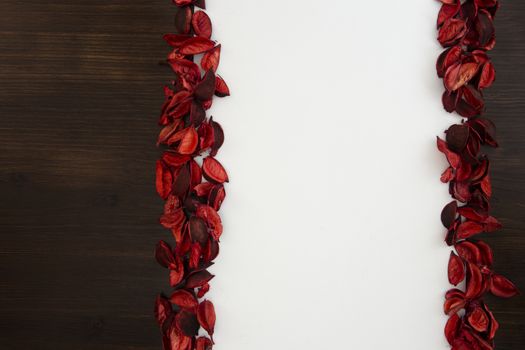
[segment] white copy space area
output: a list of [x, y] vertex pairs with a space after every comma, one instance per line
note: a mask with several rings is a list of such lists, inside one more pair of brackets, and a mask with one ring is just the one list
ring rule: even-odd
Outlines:
[[210, 296], [217, 308], [216, 350], [378, 349], [433, 350], [447, 349], [443, 334], [445, 318], [442, 314], [443, 294], [448, 286], [446, 271], [449, 251], [443, 242], [444, 233], [439, 220], [440, 210], [449, 199], [446, 186], [438, 182], [445, 163], [435, 148], [435, 139], [453, 120], [441, 107], [442, 86], [435, 74], [434, 64], [440, 50], [436, 41], [435, 22], [440, 3], [432, 1], [410, 0], [404, 2], [335, 0], [330, 2], [303, 0], [208, 0], [208, 10], [214, 25], [214, 37], [223, 44], [219, 72], [230, 86], [232, 96], [215, 103], [212, 113], [223, 125], [227, 139], [219, 159], [228, 169], [231, 181], [222, 211], [225, 229], [222, 239], [221, 254], [212, 270], [215, 275]]

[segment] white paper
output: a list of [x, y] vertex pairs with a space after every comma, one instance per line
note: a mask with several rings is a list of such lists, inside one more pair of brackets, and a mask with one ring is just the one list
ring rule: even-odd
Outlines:
[[436, 1], [409, 0], [402, 2], [388, 1], [234, 0], [208, 1], [208, 12], [214, 24], [214, 35], [223, 45], [219, 73], [229, 85], [233, 96], [216, 102], [211, 111], [224, 128], [227, 141], [218, 157], [230, 173], [226, 202], [221, 209], [225, 230], [221, 245], [221, 254], [212, 270], [216, 274], [209, 297], [214, 301], [218, 317], [215, 337], [217, 350], [378, 349], [421, 350], [448, 349], [442, 333], [446, 319], [442, 312], [443, 295], [448, 287], [446, 272], [449, 250], [444, 243], [444, 230], [439, 221], [440, 210], [449, 200], [446, 186], [438, 181], [446, 163], [435, 147], [435, 137], [454, 121], [441, 107], [442, 82], [435, 76], [435, 61], [440, 52], [436, 39], [435, 23], [440, 4]]

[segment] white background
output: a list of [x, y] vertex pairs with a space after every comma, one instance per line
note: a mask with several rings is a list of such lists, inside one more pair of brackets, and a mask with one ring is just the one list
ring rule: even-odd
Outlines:
[[211, 114], [224, 126], [226, 141], [219, 158], [229, 171], [231, 184], [227, 187], [228, 195], [221, 212], [225, 226], [220, 256], [212, 272], [216, 274], [209, 297], [215, 302], [218, 317], [215, 337], [217, 350], [377, 349], [430, 350], [448, 349], [443, 334], [445, 319], [442, 313], [443, 296], [448, 286], [446, 271], [449, 252], [443, 241], [444, 231], [439, 220], [440, 210], [449, 199], [446, 186], [438, 181], [446, 162], [435, 148], [435, 136], [442, 133], [454, 120], [441, 106], [442, 83], [435, 75], [435, 61], [440, 52], [436, 39], [435, 23], [440, 3], [430, 0], [380, 1], [242, 0], [208, 0], [208, 10], [214, 25], [214, 37], [223, 44], [220, 72], [230, 86], [232, 97], [216, 102]]

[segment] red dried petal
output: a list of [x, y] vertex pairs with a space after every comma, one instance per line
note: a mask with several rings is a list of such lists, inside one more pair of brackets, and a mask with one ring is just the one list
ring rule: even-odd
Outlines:
[[452, 167], [448, 167], [441, 175], [440, 180], [441, 182], [446, 183], [450, 182], [454, 177], [454, 171]]
[[457, 296], [446, 299], [444, 305], [444, 311], [446, 315], [451, 315], [456, 313], [464, 307], [466, 303], [466, 301], [463, 297]]
[[172, 270], [178, 267], [171, 248], [167, 242], [161, 240], [157, 244], [155, 252], [155, 257], [158, 263], [163, 267], [168, 268]]
[[179, 167], [187, 163], [187, 162], [192, 158], [186, 155], [181, 155], [177, 153], [168, 151], [165, 151], [162, 156], [162, 160], [168, 165], [172, 167]]
[[[192, 11], [189, 6], [185, 6], [180, 8], [175, 15], [175, 27], [179, 33], [186, 34], [190, 32], [191, 27]], [[178, 6], [183, 6], [191, 3], [191, 0], [174, 0], [174, 2], [179, 3]]]
[[197, 314], [198, 320], [201, 326], [211, 335], [213, 335], [214, 331], [215, 324], [216, 318], [214, 307], [212, 301], [204, 300], [199, 306]]
[[159, 136], [157, 142], [157, 146], [160, 144], [167, 144], [167, 140], [175, 133], [177, 132], [179, 127], [182, 123], [182, 120], [178, 119], [172, 123], [164, 127], [159, 134]]
[[461, 258], [452, 252], [451, 252], [448, 265], [448, 279], [451, 284], [456, 285], [463, 281], [465, 277], [465, 269], [464, 264]]
[[211, 350], [213, 345], [212, 341], [208, 338], [204, 337], [198, 337], [196, 341], [196, 350]]
[[179, 269], [175, 270], [170, 270], [169, 279], [170, 285], [173, 287], [175, 287], [183, 280], [184, 276], [184, 270], [183, 266], [179, 266]]
[[207, 71], [211, 69], [215, 72], [217, 71], [220, 62], [221, 46], [222, 45], [219, 45], [204, 54], [201, 61], [201, 66], [203, 70]]
[[231, 95], [228, 87], [225, 81], [219, 76], [217, 76], [216, 79], [215, 95], [219, 97], [223, 97]]
[[491, 197], [492, 193], [492, 189], [489, 175], [486, 175], [481, 182], [481, 188], [484, 194], [489, 198]]
[[484, 232], [484, 226], [476, 222], [470, 221], [466, 221], [462, 223], [461, 223], [457, 229], [457, 238], [460, 239], [465, 239], [473, 236], [482, 232]]
[[468, 62], [466, 63], [457, 63], [448, 68], [445, 74], [444, 81], [445, 86], [448, 91], [454, 91], [458, 89], [466, 84], [477, 74], [479, 66], [478, 62]]
[[459, 168], [460, 160], [460, 156], [449, 150], [448, 146], [445, 141], [444, 141], [438, 137], [437, 138], [437, 147], [439, 151], [445, 154], [450, 165], [455, 169]]
[[212, 34], [212, 25], [211, 21], [209, 17], [204, 11], [198, 11], [194, 13], [192, 20], [192, 25], [195, 32], [197, 36], [203, 37], [209, 39]]
[[194, 127], [188, 127], [185, 131], [178, 148], [178, 151], [180, 154], [187, 155], [194, 153], [197, 148], [198, 142], [198, 136], [197, 132]]
[[481, 253], [477, 245], [469, 241], [463, 241], [456, 244], [455, 248], [461, 258], [471, 263], [479, 265], [482, 261]]
[[448, 320], [445, 327], [445, 335], [447, 339], [448, 343], [452, 345], [453, 341], [456, 339], [457, 335], [462, 323], [461, 319], [457, 314], [453, 314]]
[[482, 263], [486, 266], [491, 267], [493, 263], [493, 254], [492, 250], [489, 245], [482, 241], [477, 241], [476, 244], [479, 250], [480, 254], [480, 263]]
[[163, 38], [168, 44], [174, 48], [176, 48], [180, 47], [182, 43], [191, 37], [190, 35], [172, 34], [164, 34]]
[[223, 183], [229, 181], [228, 176], [223, 166], [213, 157], [209, 156], [204, 159], [202, 167], [204, 177], [209, 181], [217, 183]]
[[215, 46], [214, 42], [206, 38], [200, 37], [192, 37], [184, 42], [179, 48], [179, 52], [184, 55], [194, 55], [198, 54], [203, 53], [211, 49]]
[[192, 309], [198, 306], [198, 302], [194, 295], [186, 290], [181, 289], [174, 292], [173, 293], [170, 298], [170, 302], [177, 305], [182, 308]]
[[197, 294], [198, 298], [202, 298], [209, 290], [210, 289], [210, 285], [207, 283], [206, 283], [201, 287], [199, 288]]
[[462, 47], [458, 45], [450, 48], [444, 51], [438, 58], [436, 65], [437, 72], [439, 77], [442, 78], [449, 67], [460, 61], [463, 53]]
[[437, 25], [438, 27], [440, 26], [447, 20], [454, 17], [459, 12], [460, 8], [460, 3], [458, 2], [454, 4], [448, 4], [444, 3], [442, 6], [438, 15]]
[[495, 70], [493, 64], [490, 62], [486, 62], [483, 66], [478, 84], [478, 89], [483, 89], [487, 88], [491, 86], [495, 80]]
[[167, 167], [160, 159], [156, 163], [156, 188], [157, 192], [161, 198], [166, 199], [172, 191], [172, 187], [173, 179], [171, 171]]
[[483, 277], [481, 272], [479, 268], [475, 265], [469, 262], [467, 264], [467, 281], [465, 297], [468, 299], [472, 299], [479, 296], [482, 291], [483, 285]]
[[170, 317], [173, 311], [171, 306], [168, 300], [161, 295], [160, 295], [156, 297], [155, 306], [155, 317], [159, 325], [162, 326], [166, 320]]
[[465, 35], [467, 28], [466, 24], [464, 20], [452, 18], [445, 21], [442, 27], [440, 28], [438, 36], [438, 41], [445, 47], [451, 46], [455, 44]]
[[196, 212], [196, 216], [202, 218], [206, 223], [210, 230], [209, 232], [215, 240], [219, 240], [223, 230], [222, 223], [220, 218], [216, 211], [211, 207], [207, 205], [203, 205], [198, 207]]
[[491, 293], [497, 296], [505, 298], [509, 298], [519, 294], [517, 287], [509, 280], [503, 276], [498, 274], [494, 274], [491, 279], [490, 288]]
[[178, 328], [174, 323], [170, 329], [168, 335], [169, 340], [170, 348], [165, 350], [192, 350], [192, 337], [184, 335]]
[[200, 70], [198, 65], [191, 61], [184, 59], [176, 59], [168, 61], [173, 71], [186, 80], [194, 85], [200, 78]]
[[484, 332], [488, 329], [489, 323], [489, 319], [487, 315], [484, 310], [480, 307], [476, 307], [469, 313], [467, 318], [468, 322], [473, 329], [479, 332]]
[[484, 108], [484, 100], [481, 92], [477, 90], [471, 85], [467, 85], [461, 88], [461, 97], [458, 101], [456, 107], [456, 111], [462, 116], [466, 118], [471, 118], [478, 115], [482, 113]]

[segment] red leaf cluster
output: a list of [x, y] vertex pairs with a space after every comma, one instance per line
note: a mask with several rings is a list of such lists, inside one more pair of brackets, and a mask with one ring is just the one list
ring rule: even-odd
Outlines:
[[495, 79], [494, 67], [487, 53], [495, 44], [495, 34], [493, 19], [499, 7], [499, 0], [439, 0], [443, 3], [438, 16], [438, 40], [446, 50], [439, 56], [436, 67], [438, 76], [444, 80], [443, 106], [449, 112], [456, 112], [464, 118], [461, 123], [450, 126], [445, 132], [445, 139], [437, 138], [437, 149], [445, 155], [450, 166], [441, 174], [441, 181], [449, 184], [449, 192], [454, 200], [444, 207], [441, 214], [441, 221], [447, 230], [446, 241], [449, 246], [454, 246], [456, 253], [451, 252], [448, 267], [448, 278], [450, 283], [455, 286], [465, 281], [464, 291], [454, 287], [445, 294], [444, 312], [450, 316], [445, 328], [445, 336], [454, 350], [494, 350], [494, 337], [499, 325], [482, 298], [487, 293], [508, 298], [518, 294], [518, 290], [511, 281], [493, 271], [493, 256], [491, 248], [485, 242], [472, 238], [482, 233], [492, 232], [501, 228], [500, 222], [490, 214], [490, 199], [492, 195], [488, 157], [482, 153], [481, 146], [497, 147], [494, 123], [480, 116], [484, 110], [483, 89], [490, 87]]
[[[219, 253], [219, 239], [223, 231], [221, 219], [218, 213], [226, 194], [224, 184], [229, 181], [227, 172], [216, 156], [224, 140], [223, 131], [219, 123], [206, 116], [206, 111], [211, 107], [214, 96], [224, 97], [229, 95], [229, 89], [224, 80], [216, 74], [220, 61], [221, 46], [211, 40], [212, 26], [210, 18], [204, 11], [205, 5], [204, 0], [172, 0], [177, 7], [175, 18], [176, 33], [164, 35], [164, 39], [171, 48], [167, 61], [174, 73], [174, 78], [164, 89], [165, 101], [162, 107], [159, 122], [161, 129], [156, 145], [163, 148], [163, 153], [156, 165], [156, 188], [160, 197], [165, 200], [164, 211], [160, 218], [161, 225], [170, 231], [174, 242], [173, 246], [162, 240], [156, 246], [155, 257], [159, 264], [168, 270], [168, 280], [173, 290], [169, 296], [162, 294], [157, 297], [155, 305], [155, 314], [162, 333], [163, 346], [164, 350], [212, 350], [215, 321], [215, 310], [211, 301], [202, 299], [210, 288], [209, 281], [214, 277], [208, 270]], [[198, 336], [200, 328], [207, 332], [210, 337]], [[198, 63], [195, 56], [201, 54], [201, 59]], [[194, 10], [197, 6], [203, 10]]]
[[484, 110], [484, 101], [482, 90], [491, 86], [495, 78], [495, 69], [486, 52], [495, 46], [495, 33], [493, 20], [499, 7], [499, 0], [470, 0], [466, 1], [454, 0], [441, 0], [442, 4], [437, 23], [439, 32], [438, 41], [447, 49], [440, 56], [437, 62], [437, 68], [438, 76], [444, 79], [445, 91], [442, 98], [445, 109], [449, 112], [455, 111], [465, 118], [471, 118], [481, 114]]

